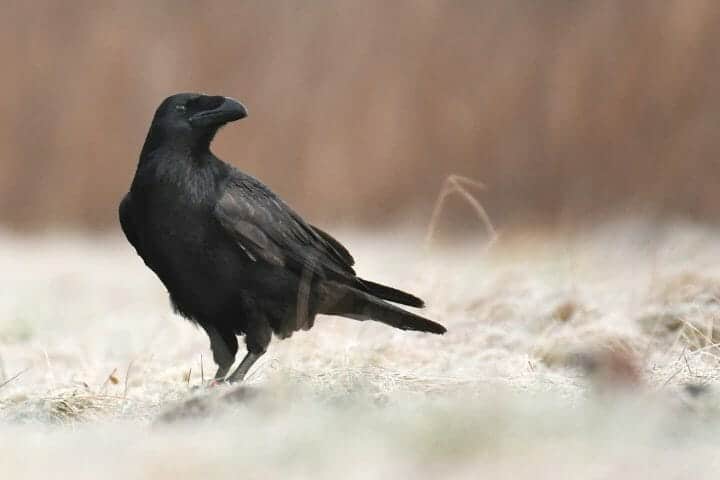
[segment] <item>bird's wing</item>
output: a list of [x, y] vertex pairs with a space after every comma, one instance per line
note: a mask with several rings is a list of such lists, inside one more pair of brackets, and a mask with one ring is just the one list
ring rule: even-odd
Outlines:
[[126, 237], [133, 247], [138, 251], [138, 241], [134, 223], [131, 211], [131, 194], [127, 193], [121, 202], [119, 208], [119, 218], [122, 229]]
[[333, 253], [340, 257], [341, 261], [350, 266], [354, 265], [355, 261], [353, 257], [347, 249], [336, 239], [326, 232], [313, 225], [309, 225], [323, 240], [327, 242], [334, 252]]
[[308, 271], [323, 278], [354, 280], [353, 260], [346, 248], [326, 233], [309, 225], [296, 213], [265, 186], [250, 177], [233, 178], [227, 185], [214, 210], [215, 217], [223, 227], [252, 260], [266, 262], [302, 273]]

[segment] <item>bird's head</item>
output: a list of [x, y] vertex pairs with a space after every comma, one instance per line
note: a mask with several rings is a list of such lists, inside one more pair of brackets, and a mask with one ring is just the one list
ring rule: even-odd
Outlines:
[[180, 93], [166, 98], [157, 109], [151, 126], [150, 135], [157, 135], [174, 143], [195, 145], [199, 147], [208, 146], [218, 129], [228, 123], [247, 117], [248, 113], [246, 107], [238, 101], [229, 97], [215, 96], [193, 93]]

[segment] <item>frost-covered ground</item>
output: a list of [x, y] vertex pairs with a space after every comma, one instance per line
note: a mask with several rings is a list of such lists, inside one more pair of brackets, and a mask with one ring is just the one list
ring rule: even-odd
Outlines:
[[427, 315], [444, 323], [450, 331], [443, 337], [397, 331], [376, 323], [322, 317], [313, 330], [273, 343], [244, 386], [204, 389], [201, 381], [215, 370], [205, 334], [171, 313], [163, 287], [120, 238], [57, 234], [29, 238], [0, 233], [0, 472], [0, 478], [252, 478], [269, 477], [364, 478], [397, 475], [427, 478], [443, 475], [476, 478], [715, 478], [720, 468], [720, 274], [720, 230], [683, 224], [660, 227], [624, 222], [584, 231], [506, 233], [488, 250], [481, 239], [425, 248], [422, 232], [338, 232], [338, 236], [354, 251], [361, 275], [412, 290], [428, 300]]

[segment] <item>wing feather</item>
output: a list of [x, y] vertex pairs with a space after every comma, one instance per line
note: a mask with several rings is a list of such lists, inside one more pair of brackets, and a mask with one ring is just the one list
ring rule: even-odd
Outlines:
[[301, 274], [307, 270], [323, 278], [343, 279], [354, 281], [353, 259], [346, 248], [328, 234], [308, 224], [297, 214], [265, 186], [251, 177], [235, 177], [229, 181], [215, 208], [215, 216], [228, 234], [251, 256], [276, 266], [280, 266], [294, 270]]

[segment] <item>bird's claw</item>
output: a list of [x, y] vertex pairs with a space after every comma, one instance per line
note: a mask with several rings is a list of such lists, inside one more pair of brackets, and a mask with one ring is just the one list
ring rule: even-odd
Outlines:
[[224, 379], [213, 379], [205, 382], [199, 385], [191, 387], [191, 390], [195, 391], [202, 390], [210, 390], [218, 388], [229, 385], [229, 383]]
[[211, 389], [219, 387], [228, 385], [229, 383], [224, 379], [216, 379], [218, 378], [210, 380], [205, 385], [207, 389]]

